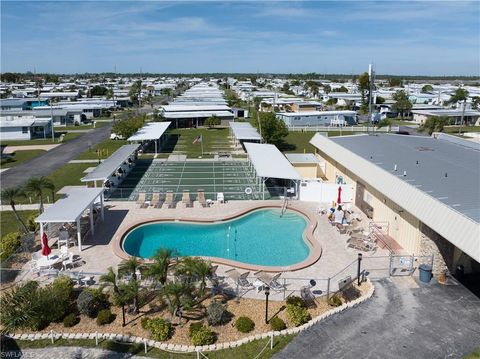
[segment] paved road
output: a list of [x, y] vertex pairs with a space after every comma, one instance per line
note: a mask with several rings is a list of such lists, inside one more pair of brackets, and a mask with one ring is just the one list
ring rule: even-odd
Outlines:
[[280, 353], [275, 356], [276, 359], [348, 358], [420, 358], [424, 359], [435, 358], [461, 358], [480, 346], [480, 300], [464, 287], [460, 285], [443, 286], [438, 284], [421, 285], [415, 289], [406, 281], [415, 281], [410, 278], [395, 278], [394, 280], [384, 279], [375, 282], [376, 290], [373, 298], [357, 307], [330, 318], [324, 322], [299, 335]]
[[86, 133], [47, 152], [26, 162], [12, 168], [7, 171], [0, 174], [2, 187], [18, 186], [23, 184], [27, 179], [33, 176], [45, 176], [63, 166], [71, 160], [75, 158], [81, 153], [88, 150], [89, 145], [94, 145], [103, 141], [109, 137], [110, 131], [112, 123], [91, 132]]

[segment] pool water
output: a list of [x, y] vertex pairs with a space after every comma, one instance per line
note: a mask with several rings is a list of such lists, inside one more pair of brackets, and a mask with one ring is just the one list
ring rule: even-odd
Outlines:
[[271, 266], [287, 266], [301, 262], [308, 257], [310, 250], [304, 239], [303, 233], [307, 225], [306, 218], [293, 211], [287, 211], [282, 215], [280, 209], [262, 209], [247, 214], [232, 220], [210, 224], [203, 224], [183, 222], [161, 222], [144, 224], [131, 230], [125, 237], [123, 243], [123, 250], [130, 255], [145, 258], [151, 258], [159, 248], [168, 248], [174, 250], [178, 256], [200, 256], [217, 257], [254, 265]]

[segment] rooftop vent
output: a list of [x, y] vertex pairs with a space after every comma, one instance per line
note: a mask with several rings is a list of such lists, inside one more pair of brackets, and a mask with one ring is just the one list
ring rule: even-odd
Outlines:
[[407, 171], [404, 171], [403, 174], [403, 176], [407, 176]]

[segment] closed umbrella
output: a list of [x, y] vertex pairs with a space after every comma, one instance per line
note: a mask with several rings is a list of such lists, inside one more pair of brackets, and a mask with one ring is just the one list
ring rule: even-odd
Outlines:
[[338, 191], [337, 204], [340, 204], [341, 202], [341, 195], [342, 189], [340, 185], [338, 188]]
[[48, 238], [46, 234], [47, 233], [43, 233], [42, 240], [42, 255], [45, 256], [49, 257], [48, 256], [51, 252], [51, 250], [48, 244]]

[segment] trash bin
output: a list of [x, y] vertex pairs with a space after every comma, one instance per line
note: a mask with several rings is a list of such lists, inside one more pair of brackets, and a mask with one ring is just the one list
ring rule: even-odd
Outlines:
[[419, 280], [425, 283], [431, 282], [430, 281], [432, 277], [432, 268], [430, 265], [422, 264], [419, 267]]

